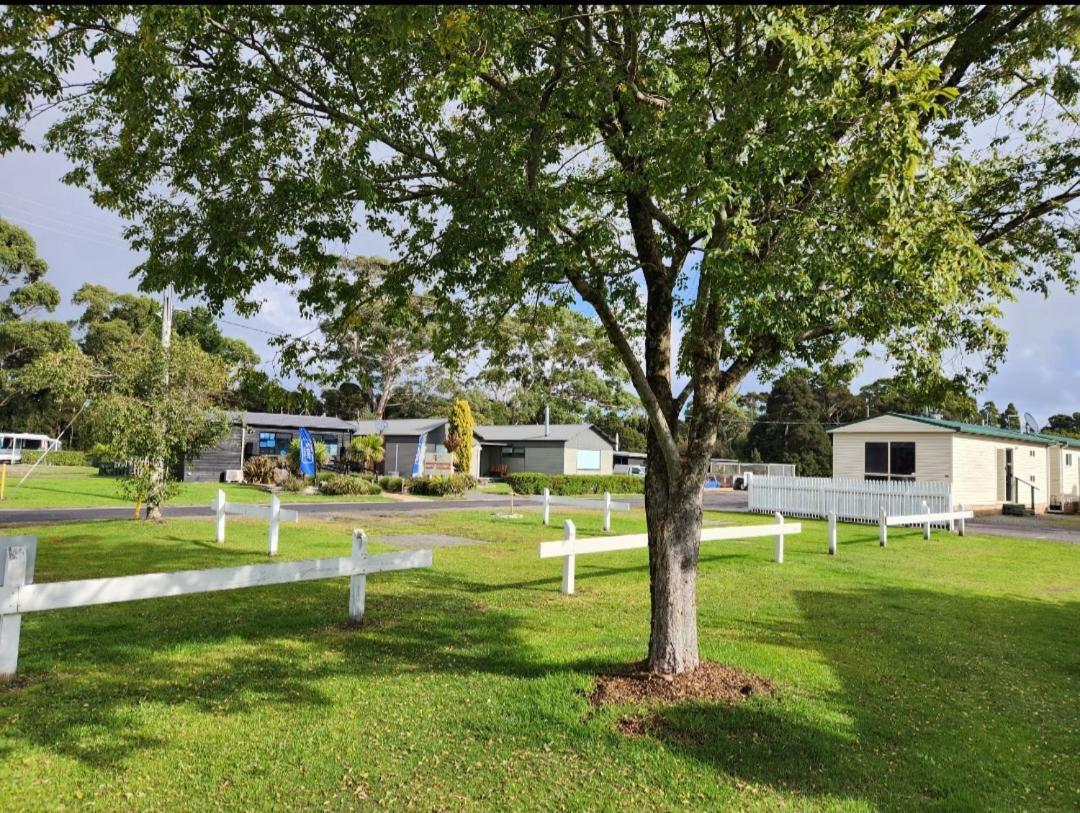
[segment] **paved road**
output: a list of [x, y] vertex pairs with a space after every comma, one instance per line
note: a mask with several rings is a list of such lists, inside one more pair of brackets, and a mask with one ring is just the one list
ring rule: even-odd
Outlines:
[[[430, 501], [342, 502], [338, 503], [316, 502], [283, 503], [283, 507], [311, 516], [422, 512], [427, 511], [485, 509], [503, 507], [509, 504], [508, 498], [493, 496], [482, 498], [445, 501]], [[62, 522], [76, 522], [130, 518], [133, 514], [132, 508], [104, 507], [92, 508], [18, 509], [0, 511], [0, 526], [26, 525]], [[162, 513], [168, 518], [213, 517], [215, 512], [207, 506], [166, 506]]]
[[[422, 500], [371, 502], [304, 502], [282, 503], [287, 507], [307, 516], [344, 516], [374, 514], [428, 512], [432, 511], [490, 509], [509, 506], [509, 496], [486, 495], [469, 499], [432, 501]], [[100, 507], [96, 508], [57, 508], [0, 510], [0, 526], [32, 525], [65, 522], [79, 522], [129, 518], [133, 515], [131, 507]], [[747, 498], [745, 492], [707, 491], [704, 496], [704, 504], [707, 509], [730, 511], [746, 511]], [[207, 506], [167, 506], [162, 513], [168, 518], [211, 517], [214, 512]], [[535, 500], [518, 498], [515, 502], [515, 508], [539, 509], [539, 504]], [[643, 498], [618, 498], [635, 505], [643, 505]]]

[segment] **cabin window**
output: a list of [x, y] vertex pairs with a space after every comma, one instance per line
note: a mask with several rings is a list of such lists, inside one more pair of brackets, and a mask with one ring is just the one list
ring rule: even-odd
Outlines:
[[916, 442], [866, 442], [864, 454], [864, 475], [866, 480], [907, 480], [914, 479], [916, 468]]
[[259, 432], [259, 455], [282, 455], [287, 453], [292, 437], [292, 433], [268, 432]]
[[1066, 454], [1065, 457], [1065, 465], [1068, 466], [1072, 466], [1072, 455], [1070, 454]]
[[887, 475], [889, 471], [888, 462], [889, 464], [888, 443], [876, 442], [867, 442], [865, 445], [865, 465], [864, 470], [867, 475], [875, 474], [882, 475]]
[[339, 442], [339, 436], [331, 434], [312, 434], [312, 442], [322, 442], [325, 446], [329, 457], [333, 459], [338, 457], [340, 447]]
[[599, 471], [601, 467], [601, 454], [599, 450], [588, 450], [582, 449], [577, 451], [577, 469], [580, 471]]
[[509, 446], [502, 449], [502, 457], [523, 458], [525, 457], [525, 447], [519, 446]]

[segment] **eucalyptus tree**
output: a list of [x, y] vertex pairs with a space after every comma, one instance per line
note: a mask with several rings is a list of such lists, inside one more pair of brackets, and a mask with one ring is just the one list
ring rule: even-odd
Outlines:
[[[703, 480], [721, 406], [750, 371], [831, 360], [846, 347], [881, 346], [907, 374], [933, 378], [954, 348], [967, 355], [973, 380], [985, 376], [1006, 349], [996, 305], [1019, 287], [1046, 291], [1055, 278], [1073, 285], [1077, 180], [1077, 11], [1070, 7], [992, 6], [698, 7], [694, 6], [256, 7], [6, 6], [0, 20], [0, 149], [29, 146], [23, 134], [27, 116], [50, 104], [57, 118], [46, 139], [75, 163], [67, 178], [134, 222], [127, 236], [146, 257], [136, 270], [145, 285], [253, 308], [253, 291], [268, 278], [300, 284], [302, 303], [432, 291], [439, 309], [434, 349], [444, 353], [525, 300], [582, 301], [594, 310], [649, 415], [647, 498], [652, 609], [648, 665], [663, 673], [691, 669], [699, 662], [695, 589]], [[386, 234], [398, 257], [374, 293], [337, 285], [333, 247], [365, 228]], [[680, 416], [691, 397], [695, 405], [681, 445]]]

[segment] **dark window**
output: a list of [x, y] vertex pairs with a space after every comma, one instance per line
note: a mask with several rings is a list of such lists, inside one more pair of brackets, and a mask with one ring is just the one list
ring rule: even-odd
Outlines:
[[1066, 466], [1071, 466], [1072, 464], [1072, 455], [1070, 454], [1066, 454], [1068, 455], [1065, 455], [1066, 462]]
[[511, 446], [509, 447], [504, 447], [502, 454], [503, 457], [525, 457], [525, 447], [515, 447]]
[[279, 455], [287, 453], [292, 437], [291, 433], [259, 432], [259, 453], [262, 455]]
[[890, 444], [879, 442], [867, 442], [865, 445], [865, 464], [864, 471], [868, 474], [888, 474], [889, 470], [888, 448]]
[[915, 452], [916, 443], [912, 442], [892, 442], [890, 453], [890, 473], [894, 476], [914, 476], [916, 467]]

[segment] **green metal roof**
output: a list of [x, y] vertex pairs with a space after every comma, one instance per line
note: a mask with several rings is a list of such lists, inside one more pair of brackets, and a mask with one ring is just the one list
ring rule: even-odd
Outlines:
[[[883, 415], [901, 418], [917, 422], [952, 430], [960, 433], [1029, 442], [1042, 442], [1048, 445], [1061, 445], [1080, 448], [1080, 439], [1071, 438], [1041, 433], [1026, 433], [1021, 431], [986, 425], [974, 424], [951, 420], [892, 412], [888, 412]], [[874, 418], [868, 418], [853, 423], [860, 423]]]

